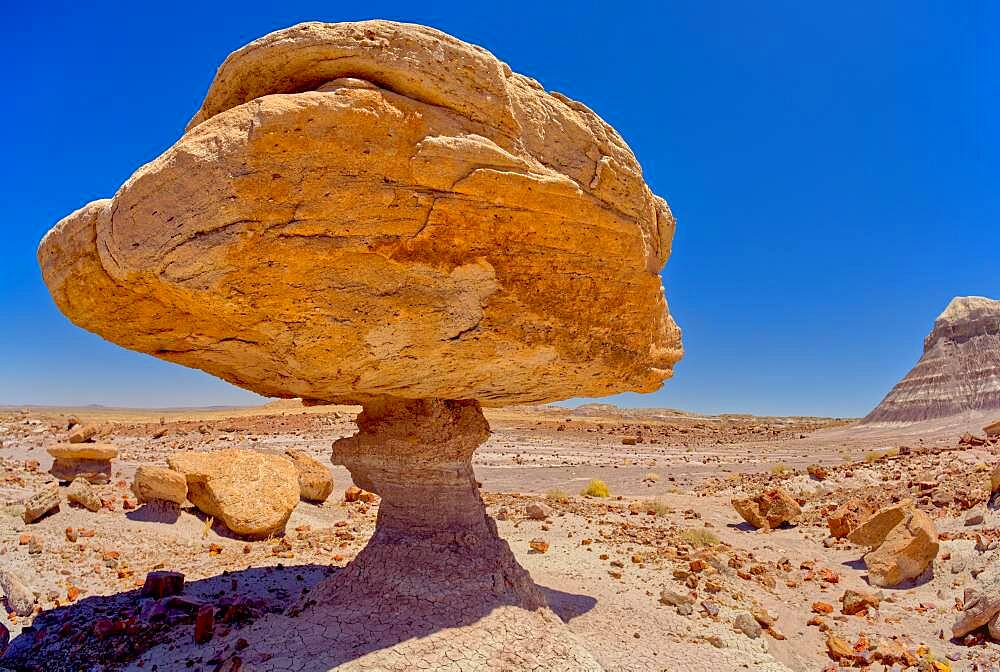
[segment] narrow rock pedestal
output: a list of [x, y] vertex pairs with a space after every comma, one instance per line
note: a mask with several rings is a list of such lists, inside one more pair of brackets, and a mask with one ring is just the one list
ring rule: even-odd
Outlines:
[[385, 400], [366, 404], [358, 419], [359, 432], [334, 442], [333, 462], [348, 467], [356, 484], [381, 496], [376, 529], [367, 547], [347, 566], [308, 594], [297, 623], [312, 622], [325, 652], [305, 666], [309, 669], [375, 669], [386, 670], [439, 669], [463, 660], [463, 669], [554, 670], [601, 670], [600, 666], [547, 606], [543, 594], [517, 562], [507, 543], [498, 536], [495, 522], [487, 515], [471, 465], [472, 452], [489, 436], [489, 427], [477, 401]]
[[457, 615], [466, 610], [482, 611], [484, 602], [517, 606], [529, 610], [544, 607], [544, 598], [497, 532], [495, 523], [486, 513], [470, 463], [474, 449], [489, 436], [489, 427], [477, 401], [391, 400], [367, 404], [358, 418], [359, 433], [334, 442], [333, 461], [349, 468], [355, 484], [382, 497], [375, 532], [369, 544], [336, 580], [337, 590], [374, 594], [404, 610], [433, 608]]

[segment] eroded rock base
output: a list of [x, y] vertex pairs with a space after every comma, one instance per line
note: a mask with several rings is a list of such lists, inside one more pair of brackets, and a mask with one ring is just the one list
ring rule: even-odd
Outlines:
[[[347, 466], [356, 484], [382, 496], [375, 533], [366, 548], [344, 569], [318, 586], [303, 602], [296, 626], [303, 642], [315, 642], [318, 650], [294, 670], [339, 669], [409, 670], [413, 669], [600, 670], [599, 665], [547, 606], [541, 592], [500, 537], [481, 500], [471, 466], [472, 451], [490, 434], [488, 425], [476, 401], [392, 400], [367, 405], [358, 419], [359, 433], [334, 443], [333, 461]], [[269, 645], [283, 631], [278, 616], [267, 627]]]

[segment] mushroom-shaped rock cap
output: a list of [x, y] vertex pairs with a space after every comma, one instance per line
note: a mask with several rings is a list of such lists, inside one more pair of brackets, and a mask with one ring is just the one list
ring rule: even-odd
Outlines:
[[379, 397], [473, 399], [490, 406], [657, 389], [682, 354], [679, 330], [668, 314], [659, 273], [668, 256], [675, 223], [665, 202], [648, 189], [634, 155], [616, 132], [589, 109], [517, 73], [483, 49], [427, 27], [382, 21], [334, 24], [306, 23], [270, 34], [234, 52], [224, 62], [183, 138], [132, 176], [110, 200], [97, 200], [59, 222], [40, 243], [39, 258], [45, 280], [59, 307], [73, 322], [122, 346], [203, 370], [263, 395], [333, 402], [363, 402]]

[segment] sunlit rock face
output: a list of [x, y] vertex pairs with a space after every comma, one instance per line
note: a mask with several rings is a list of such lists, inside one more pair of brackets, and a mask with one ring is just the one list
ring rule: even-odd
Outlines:
[[379, 397], [474, 399], [487, 406], [658, 389], [682, 354], [679, 331], [668, 313], [659, 272], [668, 257], [675, 223], [665, 202], [652, 194], [631, 151], [619, 135], [589, 109], [517, 73], [486, 51], [429, 28], [382, 21], [347, 24], [304, 24], [272, 33], [236, 51], [224, 62], [187, 131], [171, 148], [136, 172], [112, 198], [93, 202], [59, 222], [40, 244], [39, 257], [45, 281], [60, 309], [77, 324], [125, 347], [211, 373], [262, 395], [360, 404]]
[[866, 423], [883, 422], [913, 422], [955, 415], [968, 411], [1000, 409], [1000, 301], [979, 297], [955, 297], [937, 319], [929, 336], [925, 339], [923, 355], [915, 366], [865, 419]]

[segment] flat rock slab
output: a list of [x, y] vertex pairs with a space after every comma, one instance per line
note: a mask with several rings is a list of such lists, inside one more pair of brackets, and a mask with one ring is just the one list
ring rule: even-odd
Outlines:
[[66, 443], [64, 444], [57, 444], [47, 449], [48, 454], [56, 459], [112, 460], [118, 456], [118, 451], [117, 447], [111, 444], [93, 443]]

